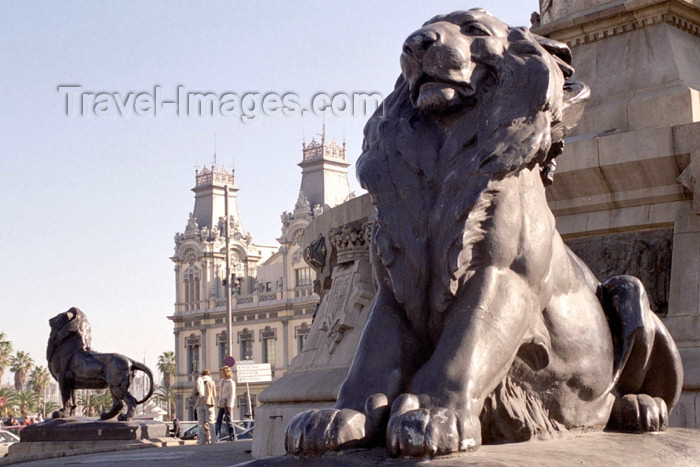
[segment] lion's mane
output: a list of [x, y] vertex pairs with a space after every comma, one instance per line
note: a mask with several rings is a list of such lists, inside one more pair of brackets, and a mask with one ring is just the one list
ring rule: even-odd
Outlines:
[[81, 350], [90, 351], [91, 341], [91, 327], [85, 314], [79, 308], [73, 307], [67, 311], [56, 316], [49, 321], [51, 329], [47, 347], [47, 360], [49, 364], [49, 369], [54, 377], [56, 377], [55, 370], [54, 357], [61, 353], [61, 349], [67, 345], [65, 344], [70, 344], [70, 351]]

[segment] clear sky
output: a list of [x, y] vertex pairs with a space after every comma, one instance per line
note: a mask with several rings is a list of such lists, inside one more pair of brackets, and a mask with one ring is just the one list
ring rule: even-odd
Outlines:
[[[154, 368], [158, 354], [174, 348], [171, 315], [174, 301], [173, 234], [183, 231], [193, 207], [194, 166], [210, 165], [216, 149], [218, 165], [235, 166], [242, 223], [257, 243], [277, 245], [282, 211], [293, 210], [300, 182], [301, 143], [321, 131], [322, 118], [314, 115], [261, 115], [247, 123], [235, 115], [235, 99], [225, 114], [199, 116], [173, 104], [164, 105], [156, 116], [147, 99], [175, 100], [180, 86], [185, 92], [243, 96], [255, 92], [244, 104], [268, 94], [295, 94], [301, 109], [317, 94], [389, 93], [400, 71], [398, 60], [403, 39], [433, 15], [481, 6], [511, 25], [528, 26], [531, 12], [538, 9], [537, 0], [427, 1], [197, 1], [105, 2], [83, 1], [45, 2], [0, 0], [0, 301], [0, 326], [18, 350], [28, 351], [38, 364], [44, 365], [49, 318], [75, 305], [83, 310], [92, 324], [94, 349], [125, 354]], [[327, 136], [346, 140], [351, 163], [359, 156], [366, 114], [355, 110], [355, 116], [326, 111]], [[58, 90], [58, 86], [80, 86], [83, 93], [119, 95], [121, 108], [105, 96], [67, 114], [67, 96], [78, 97]], [[351, 188], [360, 193], [352, 168]], [[278, 106], [271, 97], [270, 114]], [[9, 370], [1, 383], [10, 383]]]

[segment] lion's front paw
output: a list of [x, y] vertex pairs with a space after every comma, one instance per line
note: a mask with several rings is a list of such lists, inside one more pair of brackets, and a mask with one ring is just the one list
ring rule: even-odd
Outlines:
[[611, 413], [610, 420], [607, 427], [614, 430], [630, 432], [646, 432], [663, 431], [667, 429], [668, 425], [668, 412], [666, 404], [664, 400], [658, 397], [654, 397], [644, 394], [628, 394], [616, 400]]
[[303, 412], [293, 417], [286, 431], [285, 446], [287, 452], [295, 455], [304, 454], [317, 454], [325, 452], [346, 449], [358, 445], [365, 439], [365, 431], [366, 417], [363, 413], [347, 409], [322, 409]]
[[401, 456], [422, 457], [448, 454], [453, 452], [473, 450], [481, 444], [481, 428], [478, 418], [466, 412], [443, 408], [421, 408], [417, 396], [410, 394], [403, 394], [394, 402], [387, 430], [387, 448], [390, 455], [396, 457]]
[[287, 452], [295, 455], [304, 454], [317, 454], [329, 451], [337, 451], [365, 445], [373, 444], [380, 433], [380, 429], [385, 426], [389, 411], [387, 396], [381, 393], [370, 396], [365, 402], [364, 413], [349, 409], [328, 409], [312, 410], [301, 413], [292, 418], [287, 428], [285, 439], [285, 448]]

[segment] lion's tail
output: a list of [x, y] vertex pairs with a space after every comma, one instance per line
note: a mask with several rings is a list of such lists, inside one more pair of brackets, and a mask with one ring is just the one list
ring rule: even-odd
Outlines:
[[154, 379], [151, 370], [145, 365], [131, 359], [131, 371], [134, 372], [137, 370], [140, 370], [148, 376], [150, 380], [149, 390], [142, 400], [138, 401], [137, 400], [137, 404], [141, 404], [147, 401], [152, 395], [154, 391]]

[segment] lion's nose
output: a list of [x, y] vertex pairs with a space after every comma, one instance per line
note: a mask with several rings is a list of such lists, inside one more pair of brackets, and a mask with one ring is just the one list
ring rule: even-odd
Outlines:
[[405, 41], [403, 47], [403, 52], [409, 56], [411, 56], [418, 60], [421, 60], [424, 53], [428, 50], [430, 46], [440, 38], [439, 34], [435, 31], [430, 29], [421, 29], [410, 35]]

